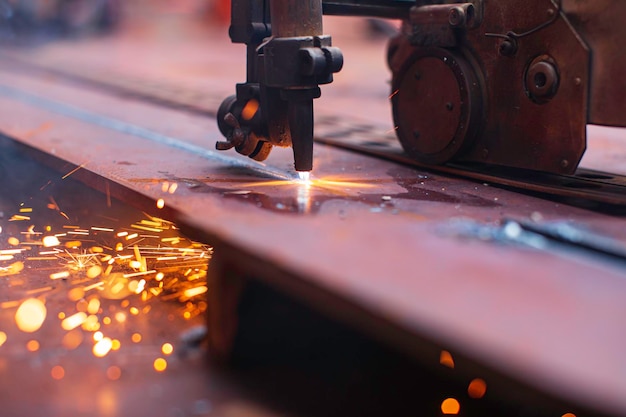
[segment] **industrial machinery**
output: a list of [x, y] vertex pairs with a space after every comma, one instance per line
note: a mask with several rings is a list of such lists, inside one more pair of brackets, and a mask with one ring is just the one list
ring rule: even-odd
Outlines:
[[495, 165], [561, 174], [573, 174], [586, 148], [586, 123], [626, 126], [626, 102], [623, 97], [626, 86], [621, 72], [626, 66], [626, 57], [620, 50], [620, 40], [626, 39], [626, 30], [621, 22], [626, 13], [626, 3], [619, 0], [474, 0], [465, 2], [409, 0], [232, 0], [231, 41], [247, 45], [247, 81], [237, 85], [236, 95], [225, 99], [218, 113], [218, 125], [227, 140], [216, 144], [219, 150], [234, 148], [240, 153], [258, 160], [265, 159], [273, 146], [293, 146], [296, 171], [310, 171], [312, 167], [313, 132], [313, 99], [320, 95], [319, 84], [331, 83], [333, 74], [341, 69], [343, 62], [341, 51], [331, 45], [331, 38], [322, 32], [322, 15], [359, 15], [403, 20], [402, 29], [389, 43], [388, 62], [393, 75], [390, 97], [397, 136], [407, 154], [420, 163], [430, 165], [454, 162]]

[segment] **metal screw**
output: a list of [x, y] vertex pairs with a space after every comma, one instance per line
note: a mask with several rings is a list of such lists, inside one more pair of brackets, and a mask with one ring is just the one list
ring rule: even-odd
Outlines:
[[569, 165], [569, 161], [565, 159], [561, 160], [560, 164], [562, 168], [567, 168]]
[[547, 11], [547, 15], [550, 17], [554, 16], [555, 12], [555, 10], [553, 9], [548, 9]]

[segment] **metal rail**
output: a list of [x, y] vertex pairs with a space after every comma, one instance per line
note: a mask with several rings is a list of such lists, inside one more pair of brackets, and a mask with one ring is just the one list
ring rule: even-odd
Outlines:
[[523, 191], [529, 191], [539, 193], [544, 197], [561, 197], [575, 200], [568, 200], [564, 202], [575, 203], [585, 202], [611, 206], [614, 209], [619, 208], [626, 209], [626, 176], [622, 176], [590, 169], [579, 168], [574, 175], [555, 174], [504, 167], [461, 162], [437, 166], [427, 166], [416, 161], [406, 155], [399, 145], [384, 139], [375, 140], [371, 137], [364, 141], [362, 134], [358, 139], [342, 136], [329, 135], [317, 137], [317, 141], [323, 143], [383, 158], [404, 164], [441, 173], [512, 188]]

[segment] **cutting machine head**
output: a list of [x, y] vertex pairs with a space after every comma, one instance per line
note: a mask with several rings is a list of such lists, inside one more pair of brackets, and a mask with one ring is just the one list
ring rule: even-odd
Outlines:
[[264, 159], [273, 145], [293, 147], [296, 170], [306, 171], [312, 168], [312, 99], [319, 96], [318, 84], [332, 82], [332, 74], [340, 69], [343, 61], [339, 50], [331, 46], [330, 37], [322, 35], [321, 23], [322, 7], [325, 14], [364, 15], [401, 19], [403, 23], [400, 33], [390, 41], [387, 59], [393, 75], [391, 97], [393, 117], [398, 137], [405, 151], [416, 160], [425, 164], [441, 164], [453, 161], [498, 165], [556, 173], [573, 173], [586, 149], [586, 123], [626, 126], [626, 82], [622, 74], [626, 68], [626, 56], [618, 49], [626, 38], [626, 2], [619, 0], [475, 0], [464, 2], [439, 1], [367, 0], [356, 1], [234, 0], [231, 39], [248, 44], [248, 81], [237, 86], [237, 95], [226, 100], [218, 115], [220, 127], [228, 141], [218, 143], [218, 149], [233, 148], [256, 159]]

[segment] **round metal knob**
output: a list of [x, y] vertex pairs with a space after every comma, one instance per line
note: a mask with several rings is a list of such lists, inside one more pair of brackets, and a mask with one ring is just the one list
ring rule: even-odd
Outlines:
[[529, 66], [526, 73], [525, 82], [526, 88], [530, 98], [537, 103], [544, 103], [555, 96], [558, 90], [559, 82], [559, 75], [555, 64], [548, 56], [542, 56], [533, 60]]

